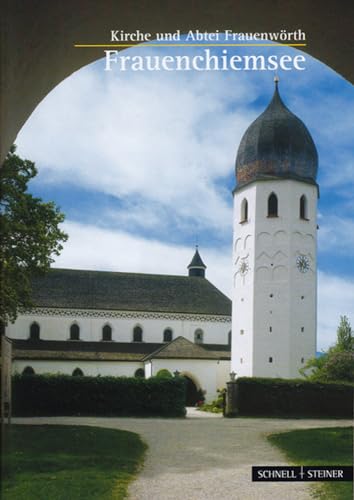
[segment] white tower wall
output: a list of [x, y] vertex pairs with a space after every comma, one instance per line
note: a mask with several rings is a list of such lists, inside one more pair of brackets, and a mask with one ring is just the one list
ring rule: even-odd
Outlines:
[[[233, 288], [232, 335], [232, 369], [239, 376], [257, 376], [295, 378], [299, 376], [299, 370], [309, 357], [314, 357], [316, 348], [316, 314], [317, 302], [316, 295], [317, 281], [316, 277], [317, 203], [317, 186], [300, 181], [280, 180], [256, 181], [236, 191], [234, 198]], [[278, 198], [278, 217], [268, 217], [268, 198], [273, 192]], [[305, 218], [300, 218], [300, 199], [303, 194], [306, 198], [306, 209]], [[241, 221], [243, 200], [247, 200], [248, 208], [247, 221]], [[299, 269], [298, 262], [299, 258], [310, 268], [304, 272]]]

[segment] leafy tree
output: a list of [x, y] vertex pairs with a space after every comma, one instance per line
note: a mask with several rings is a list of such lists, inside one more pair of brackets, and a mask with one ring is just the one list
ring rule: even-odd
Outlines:
[[306, 364], [304, 368], [300, 370], [301, 374], [314, 381], [341, 381], [354, 382], [354, 338], [350, 323], [346, 316], [341, 316], [339, 325], [337, 331], [337, 340], [335, 345], [330, 347], [327, 352], [318, 358], [311, 358]]
[[346, 316], [340, 316], [340, 322], [339, 326], [337, 330], [337, 341], [336, 345], [334, 349], [339, 352], [349, 352], [354, 351], [354, 338], [352, 329], [349, 321]]
[[67, 236], [58, 226], [64, 221], [64, 216], [53, 202], [44, 202], [39, 198], [32, 196], [27, 190], [29, 181], [36, 176], [37, 170], [34, 163], [28, 160], [24, 160], [15, 154], [16, 146], [12, 147], [0, 169], [0, 225], [1, 239], [0, 262], [0, 320], [2, 328], [9, 322], [16, 319], [19, 308], [26, 308], [31, 307], [31, 280], [33, 276], [47, 271], [54, 260], [52, 256], [58, 256], [63, 247], [61, 243], [67, 241]]

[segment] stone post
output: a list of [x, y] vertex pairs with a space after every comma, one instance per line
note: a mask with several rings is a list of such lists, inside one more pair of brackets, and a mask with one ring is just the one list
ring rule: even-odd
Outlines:
[[236, 373], [231, 371], [230, 376], [230, 380], [227, 384], [226, 398], [225, 417], [236, 417], [238, 413], [237, 406], [237, 398], [238, 390], [236, 378]]

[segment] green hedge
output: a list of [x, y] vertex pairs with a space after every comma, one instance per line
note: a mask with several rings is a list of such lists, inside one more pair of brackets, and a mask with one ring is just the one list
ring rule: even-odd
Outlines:
[[64, 375], [34, 375], [30, 376], [14, 375], [12, 386], [12, 407], [14, 416], [92, 415], [109, 416], [137, 416], [144, 415], [177, 417], [185, 415], [185, 383], [183, 378], [166, 379], [153, 377], [148, 379], [121, 377], [75, 377]]
[[334, 417], [353, 418], [353, 385], [348, 384], [312, 382], [294, 379], [295, 380], [263, 378], [244, 378], [237, 379], [237, 397], [236, 406], [238, 415], [288, 416]]

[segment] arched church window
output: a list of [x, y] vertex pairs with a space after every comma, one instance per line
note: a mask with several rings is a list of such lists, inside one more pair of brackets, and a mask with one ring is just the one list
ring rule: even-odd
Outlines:
[[79, 340], [80, 336], [80, 327], [75, 323], [70, 326], [70, 340]]
[[144, 378], [145, 376], [145, 372], [143, 368], [140, 368], [135, 371], [134, 376], [138, 378]]
[[35, 375], [35, 373], [34, 369], [30, 366], [26, 366], [23, 371], [22, 374], [27, 376], [30, 375]]
[[84, 375], [82, 370], [81, 369], [77, 367], [77, 368], [74, 369], [72, 373], [72, 376], [82, 376]]
[[204, 339], [204, 333], [202, 329], [196, 329], [194, 333], [194, 342], [197, 344], [202, 344]]
[[241, 212], [240, 223], [247, 222], [248, 218], [248, 203], [247, 199], [244, 198], [242, 201], [241, 206]]
[[40, 338], [40, 327], [38, 323], [34, 322], [30, 325], [30, 340], [39, 340]]
[[277, 196], [273, 193], [271, 193], [268, 199], [268, 217], [277, 217], [278, 215], [278, 201]]
[[171, 329], [170, 328], [166, 328], [163, 333], [163, 342], [171, 342], [173, 334]]
[[142, 342], [143, 338], [143, 331], [141, 327], [139, 326], [135, 326], [133, 330], [133, 342]]
[[302, 195], [300, 199], [300, 219], [306, 220], [308, 219], [307, 208], [307, 199], [305, 195]]
[[102, 329], [102, 341], [111, 341], [112, 339], [112, 329], [110, 325], [104, 325]]

